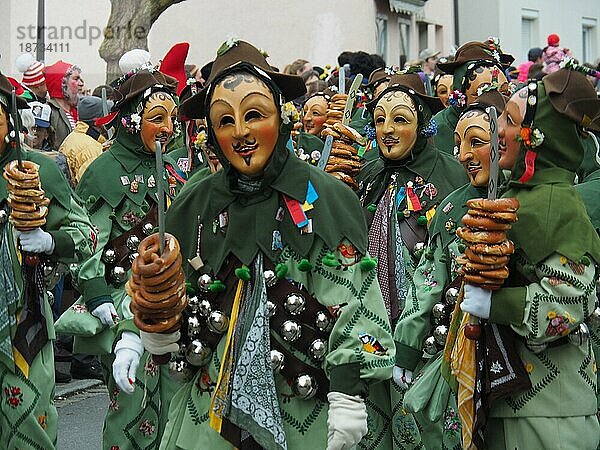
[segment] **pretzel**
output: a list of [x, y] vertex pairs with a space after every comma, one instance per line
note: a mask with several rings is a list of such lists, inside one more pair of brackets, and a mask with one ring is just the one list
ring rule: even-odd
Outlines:
[[22, 161], [21, 170], [19, 170], [18, 165], [19, 165], [17, 160], [10, 161], [5, 167], [3, 175], [5, 179], [12, 179], [18, 181], [39, 180], [39, 165], [33, 162], [29, 161]]
[[470, 250], [475, 253], [488, 255], [503, 256], [510, 255], [514, 253], [514, 245], [511, 240], [506, 240], [498, 244], [477, 244], [470, 246]]
[[478, 209], [468, 209], [467, 213], [470, 215], [482, 217], [490, 218], [496, 221], [505, 222], [517, 222], [517, 214], [514, 212], [493, 212], [485, 211]]
[[476, 216], [467, 214], [462, 217], [462, 223], [466, 226], [472, 229], [477, 229], [495, 231], [505, 231], [511, 228], [511, 224], [496, 221], [491, 218], [483, 216]]
[[179, 242], [170, 234], [165, 234], [165, 240], [164, 253], [159, 256], [158, 253], [160, 248], [159, 237], [158, 233], [154, 233], [143, 240], [139, 245], [138, 252], [141, 259], [135, 258], [138, 260], [137, 265], [137, 271], [143, 277], [153, 277], [164, 271], [172, 265], [180, 254]]
[[505, 232], [495, 231], [474, 231], [467, 227], [461, 227], [457, 229], [456, 233], [458, 237], [469, 243], [482, 244], [497, 244], [505, 240], [506, 236]]
[[[467, 247], [464, 254], [467, 260], [473, 264], [492, 265], [504, 265], [508, 264], [509, 260], [509, 256], [502, 256], [490, 254], [474, 253], [471, 248]], [[458, 263], [458, 257], [457, 260]]]
[[477, 209], [489, 212], [516, 212], [519, 207], [519, 202], [517, 198], [502, 198], [493, 200], [478, 198], [474, 199], [467, 200], [467, 206], [472, 209]]
[[333, 125], [333, 129], [348, 139], [361, 145], [366, 145], [366, 141], [357, 131], [352, 128], [341, 123], [337, 123]]

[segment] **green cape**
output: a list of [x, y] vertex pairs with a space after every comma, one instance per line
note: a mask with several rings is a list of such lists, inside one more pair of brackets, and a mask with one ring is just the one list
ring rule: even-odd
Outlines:
[[454, 131], [459, 119], [460, 113], [458, 109], [453, 106], [449, 106], [437, 113], [433, 118], [437, 126], [437, 133], [434, 139], [435, 145], [438, 150], [449, 155], [453, 156], [455, 142], [454, 139]]
[[297, 143], [297, 147], [298, 149], [302, 148], [304, 151], [304, 153], [310, 155], [313, 151], [317, 150], [321, 153], [324, 145], [324, 141], [317, 136], [310, 134], [311, 133], [300, 132], [298, 136]]
[[553, 108], [545, 91], [542, 79], [538, 84], [537, 106], [533, 126], [544, 134], [544, 141], [536, 149], [535, 171], [531, 179], [525, 183], [518, 181], [525, 171], [525, 159], [526, 149], [521, 143], [520, 152], [512, 172], [508, 190], [503, 197], [517, 197], [520, 203], [517, 221], [509, 232], [509, 236], [532, 264], [536, 264], [556, 252], [574, 261], [580, 261], [585, 254], [592, 256], [596, 262], [600, 262], [600, 239], [591, 223], [582, 200], [572, 185], [575, 177], [575, 173], [583, 159], [584, 147], [576, 124], [567, 117], [559, 113]]
[[576, 191], [580, 194], [589, 216], [592, 224], [596, 230], [600, 233], [600, 169], [587, 176], [584, 182], [575, 186]]

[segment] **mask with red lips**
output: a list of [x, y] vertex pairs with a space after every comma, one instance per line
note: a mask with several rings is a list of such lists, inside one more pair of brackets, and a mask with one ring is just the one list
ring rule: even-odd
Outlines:
[[143, 143], [146, 150], [152, 153], [155, 153], [155, 141], [160, 141], [164, 153], [166, 145], [173, 134], [174, 125], [177, 115], [177, 106], [171, 95], [165, 92], [160, 91], [152, 94], [146, 102], [142, 113], [141, 130], [140, 134]]

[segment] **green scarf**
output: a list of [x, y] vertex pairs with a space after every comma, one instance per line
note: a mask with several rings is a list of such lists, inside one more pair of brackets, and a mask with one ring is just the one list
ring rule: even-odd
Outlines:
[[580, 261], [585, 254], [592, 256], [596, 262], [600, 262], [600, 239], [591, 223], [583, 203], [573, 186], [575, 174], [583, 159], [584, 147], [576, 124], [555, 110], [549, 100], [541, 80], [538, 84], [537, 106], [533, 126], [541, 131], [545, 136], [541, 145], [536, 148], [535, 172], [530, 180], [525, 183], [519, 181], [525, 170], [525, 160], [526, 148], [521, 144], [520, 152], [512, 172], [508, 190], [503, 197], [517, 197], [520, 203], [517, 221], [509, 232], [509, 236], [532, 264], [536, 264], [554, 253], [558, 253], [574, 261]]
[[580, 194], [585, 205], [592, 224], [600, 234], [600, 169], [587, 176], [583, 183], [576, 185], [575, 188]]

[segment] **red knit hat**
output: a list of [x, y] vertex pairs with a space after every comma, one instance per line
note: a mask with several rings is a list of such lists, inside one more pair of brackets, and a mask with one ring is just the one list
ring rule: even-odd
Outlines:
[[558, 35], [556, 34], [549, 34], [547, 38], [547, 42], [549, 46], [557, 46], [559, 43], [560, 39]]
[[36, 61], [34, 57], [31, 53], [23, 53], [17, 57], [15, 63], [19, 72], [23, 72], [22, 83], [28, 87], [34, 87], [45, 83], [45, 79], [43, 71], [45, 67], [43, 63]]

